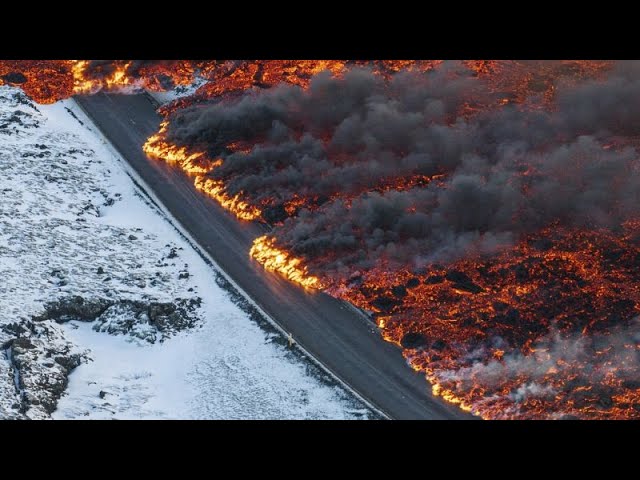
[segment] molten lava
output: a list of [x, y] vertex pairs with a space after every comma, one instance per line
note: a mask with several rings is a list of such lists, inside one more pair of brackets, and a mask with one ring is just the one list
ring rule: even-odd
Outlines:
[[204, 192], [216, 200], [221, 206], [234, 214], [240, 219], [249, 221], [259, 219], [261, 212], [257, 207], [253, 206], [242, 200], [242, 191], [232, 196], [226, 195], [223, 183], [200, 175], [195, 178], [195, 187], [199, 190]]
[[209, 62], [171, 61], [124, 61], [120, 60], [104, 61], [70, 60], [38, 60], [32, 61], [24, 60], [22, 61], [0, 61], [0, 85], [5, 83], [20, 85], [26, 94], [39, 103], [48, 104], [79, 94], [92, 94], [101, 90], [125, 92], [141, 89], [156, 91], [164, 91], [179, 85], [191, 84], [198, 72], [209, 67]]
[[293, 256], [288, 252], [275, 247], [275, 239], [263, 236], [256, 239], [250, 251], [250, 256], [256, 260], [268, 270], [277, 272], [293, 282], [297, 283], [305, 288], [317, 289], [322, 287], [319, 278], [309, 274], [306, 266], [302, 265], [302, 260]]
[[152, 158], [158, 159], [162, 159], [171, 164], [177, 164], [181, 169], [190, 174], [204, 174], [209, 172], [215, 166], [215, 162], [209, 162], [206, 158], [203, 152], [188, 153], [186, 147], [178, 147], [167, 142], [164, 138], [167, 126], [167, 121], [161, 123], [160, 129], [158, 133], [149, 137], [143, 147], [143, 151]]
[[602, 231], [574, 231], [550, 228], [528, 238], [514, 248], [498, 255], [458, 261], [446, 266], [433, 265], [423, 273], [392, 269], [384, 264], [328, 287], [328, 292], [375, 313], [385, 338], [404, 348], [404, 355], [415, 370], [425, 372], [435, 394], [485, 418], [638, 418], [640, 399], [640, 384], [637, 380], [640, 330], [637, 317], [640, 312], [640, 247], [628, 245], [628, 237], [640, 235], [640, 230], [634, 225], [621, 238]]

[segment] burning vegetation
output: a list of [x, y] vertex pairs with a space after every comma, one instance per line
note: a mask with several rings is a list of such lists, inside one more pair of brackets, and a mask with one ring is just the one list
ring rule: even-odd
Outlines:
[[322, 289], [371, 312], [386, 339], [399, 345], [412, 368], [425, 373], [436, 394], [484, 418], [640, 418], [640, 178], [637, 143], [640, 132], [640, 114], [633, 107], [640, 96], [640, 64], [634, 62], [558, 61], [521, 62], [511, 61], [389, 61], [367, 62], [326, 61], [124, 62], [30, 62], [21, 68], [14, 62], [0, 62], [0, 79], [22, 86], [29, 95], [44, 102], [98, 89], [165, 88], [191, 82], [196, 75], [207, 80], [195, 94], [163, 107], [163, 126], [143, 147], [150, 156], [173, 163], [194, 177], [194, 184], [242, 220], [266, 221], [275, 227], [268, 237], [257, 238], [249, 255], [266, 267], [309, 289]]

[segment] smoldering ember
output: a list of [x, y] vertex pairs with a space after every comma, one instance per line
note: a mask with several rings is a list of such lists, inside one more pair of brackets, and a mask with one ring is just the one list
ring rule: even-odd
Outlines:
[[[185, 247], [215, 260], [189, 292], [167, 285], [173, 296], [114, 291], [109, 299], [99, 288], [80, 304], [93, 308], [91, 316], [61, 291], [4, 324], [5, 375], [16, 385], [17, 407], [0, 417], [24, 416], [41, 401], [47, 405], [36, 417], [72, 417], [83, 408], [104, 411], [104, 397], [88, 406], [74, 378], [90, 379], [91, 346], [74, 343], [64, 324], [92, 321], [94, 330], [169, 344], [188, 340], [203, 325], [216, 325], [215, 309], [206, 310], [206, 278], [227, 286], [224, 293], [264, 338], [274, 362], [296, 371], [300, 382], [327, 400], [305, 410], [291, 396], [284, 411], [242, 412], [241, 405], [215, 413], [201, 408], [196, 416], [223, 418], [462, 418], [477, 416], [486, 419], [640, 419], [640, 113], [635, 106], [640, 96], [640, 61], [321, 61], [317, 60], [169, 61], [107, 60], [103, 61], [0, 61], [0, 93], [18, 98], [0, 119], [0, 145], [35, 121], [24, 111], [64, 104], [71, 115], [142, 176], [133, 178], [156, 196], [157, 222], [169, 222], [173, 214], [187, 232]], [[371, 358], [390, 371], [375, 388], [348, 361], [334, 358], [365, 337], [362, 316], [384, 341], [370, 340]], [[43, 394], [28, 376], [46, 368], [34, 358], [61, 347], [46, 344], [44, 331], [53, 331], [64, 351], [56, 369], [56, 392]], [[382, 390], [394, 391], [395, 353], [407, 367], [423, 373], [425, 380], [412, 394], [398, 391], [398, 398], [415, 396], [415, 404], [398, 404]], [[37, 147], [26, 142], [17, 145], [12, 161], [40, 171], [37, 182], [59, 174], [55, 162], [44, 163]], [[121, 417], [187, 417], [186, 409], [174, 408], [137, 415], [123, 408]], [[131, 114], [128, 129], [104, 124], [128, 109], [151, 112]], [[233, 230], [230, 243], [213, 244], [219, 224]], [[222, 246], [234, 243], [244, 257], [236, 262]], [[178, 196], [163, 180], [185, 178]], [[318, 311], [348, 304], [343, 317]], [[133, 155], [123, 150], [135, 136], [141, 136]], [[189, 279], [188, 266], [180, 266], [178, 283]], [[3, 215], [28, 215], [7, 204]], [[301, 319], [304, 307], [323, 320]], [[3, 181], [5, 195], [14, 196], [12, 183]], [[175, 258], [165, 252], [157, 259], [160, 265]], [[52, 302], [62, 302], [64, 313], [56, 314]], [[315, 365], [316, 374], [303, 374], [306, 365]], [[140, 173], [152, 165], [154, 177]], [[72, 259], [64, 269], [78, 269]], [[238, 368], [254, 367], [243, 359]], [[169, 252], [179, 252], [167, 239]], [[52, 273], [58, 283], [67, 277]]]

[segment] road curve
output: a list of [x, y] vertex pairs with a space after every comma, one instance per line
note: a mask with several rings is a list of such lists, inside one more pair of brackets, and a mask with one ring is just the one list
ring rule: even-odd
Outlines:
[[278, 276], [267, 272], [258, 264], [250, 259], [248, 253], [254, 239], [264, 234], [265, 227], [259, 224], [239, 221], [211, 199], [196, 190], [191, 179], [177, 168], [147, 157], [141, 148], [147, 137], [157, 131], [161, 119], [148, 95], [100, 94], [76, 97], [77, 102], [169, 211], [199, 244], [249, 296], [301, 345], [335, 375], [392, 419], [467, 419], [471, 416], [433, 396], [424, 376], [408, 367], [398, 348], [382, 339], [374, 325], [342, 302], [322, 293], [310, 293]]

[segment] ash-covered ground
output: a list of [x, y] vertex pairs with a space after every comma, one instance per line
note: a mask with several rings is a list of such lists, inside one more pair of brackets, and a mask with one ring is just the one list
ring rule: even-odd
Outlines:
[[137, 190], [122, 161], [112, 152], [72, 100], [49, 106], [36, 106], [16, 88], [0, 87], [0, 362], [0, 419], [96, 418], [369, 418], [375, 415], [294, 350], [289, 350], [282, 335], [264, 321], [186, 241], [163, 214]]

